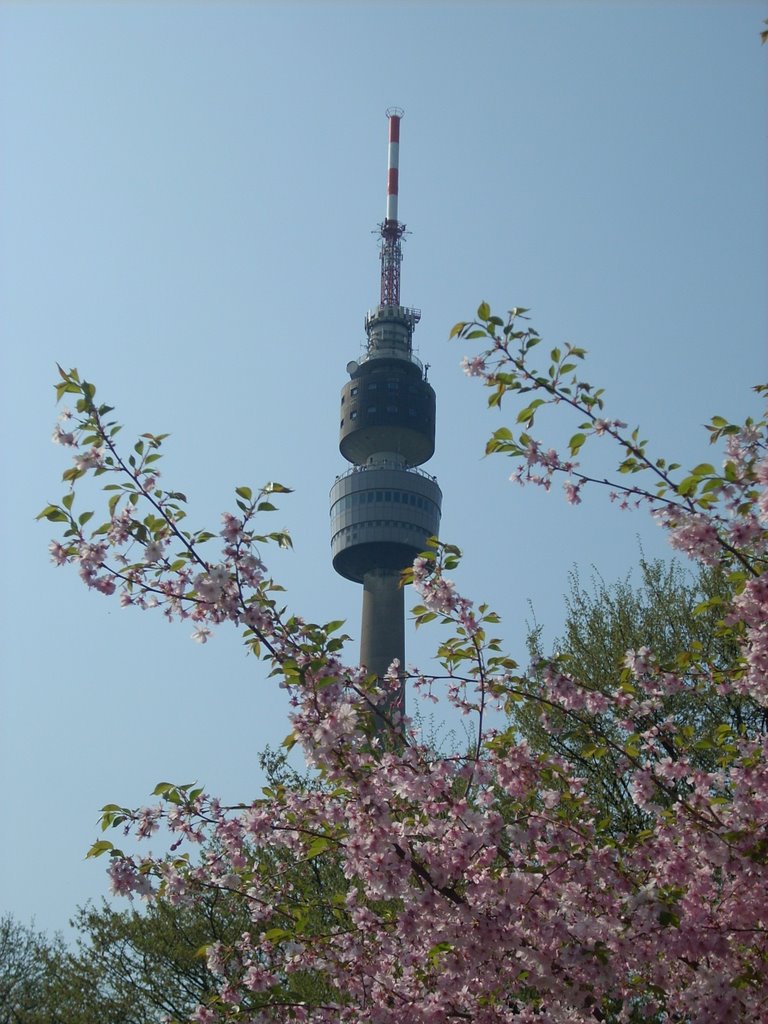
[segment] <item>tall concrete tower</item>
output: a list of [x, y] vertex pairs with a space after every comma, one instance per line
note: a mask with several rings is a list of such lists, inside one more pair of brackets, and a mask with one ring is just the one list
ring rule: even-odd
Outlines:
[[442, 495], [436, 480], [418, 467], [431, 458], [435, 444], [435, 395], [421, 362], [413, 355], [412, 338], [421, 311], [400, 305], [400, 273], [405, 225], [398, 220], [398, 175], [401, 108], [388, 108], [389, 136], [386, 215], [379, 227], [380, 239], [381, 288], [379, 305], [365, 315], [366, 346], [363, 354], [346, 365], [350, 380], [342, 388], [339, 449], [352, 467], [337, 478], [330, 492], [331, 542], [334, 569], [347, 579], [363, 585], [363, 599], [360, 662], [372, 673], [383, 676], [394, 659], [405, 665], [404, 594], [399, 575], [425, 547], [427, 538], [438, 534]]

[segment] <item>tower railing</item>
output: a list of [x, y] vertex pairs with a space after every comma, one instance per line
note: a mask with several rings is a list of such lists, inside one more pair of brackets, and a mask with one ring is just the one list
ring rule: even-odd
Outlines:
[[414, 364], [424, 374], [424, 365], [421, 360], [411, 352], [402, 348], [390, 347], [369, 346], [357, 361], [359, 365], [373, 359], [390, 358], [404, 360]]
[[419, 467], [407, 467], [393, 461], [391, 465], [386, 462], [380, 462], [373, 465], [354, 465], [342, 473], [336, 475], [335, 482], [355, 474], [385, 469], [396, 469], [406, 473], [415, 475], [434, 482], [438, 481], [436, 477], [426, 472]]
[[380, 306], [368, 310], [365, 317], [365, 328], [368, 329], [370, 323], [387, 315], [406, 321], [412, 328], [421, 320], [421, 310], [414, 307], [408, 307], [400, 305], [378, 305]]

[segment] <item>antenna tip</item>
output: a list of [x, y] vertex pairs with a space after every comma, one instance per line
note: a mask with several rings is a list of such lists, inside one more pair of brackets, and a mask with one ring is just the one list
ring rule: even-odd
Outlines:
[[386, 109], [386, 115], [389, 119], [391, 117], [395, 117], [402, 118], [404, 115], [404, 110], [397, 106], [391, 106]]

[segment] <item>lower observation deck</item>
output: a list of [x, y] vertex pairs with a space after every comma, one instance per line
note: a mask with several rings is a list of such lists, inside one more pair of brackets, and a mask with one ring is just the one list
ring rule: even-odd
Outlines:
[[437, 535], [440, 522], [442, 494], [436, 480], [419, 470], [399, 468], [355, 467], [336, 479], [330, 493], [331, 543], [334, 569], [348, 579], [360, 583], [370, 570], [400, 571], [408, 566], [425, 547], [428, 538]]

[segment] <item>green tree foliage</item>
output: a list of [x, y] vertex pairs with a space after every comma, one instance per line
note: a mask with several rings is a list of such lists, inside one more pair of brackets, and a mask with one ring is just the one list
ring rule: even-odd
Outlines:
[[[71, 923], [77, 935], [71, 948], [58, 936], [53, 940], [6, 917], [0, 920], [0, 1024], [159, 1024], [164, 1021], [188, 1019], [199, 1004], [206, 1002], [218, 992], [220, 980], [210, 968], [206, 953], [217, 944], [232, 945], [250, 927], [249, 908], [241, 898], [219, 888], [202, 889], [193, 902], [159, 898], [138, 909], [117, 910], [107, 902], [78, 909]], [[310, 931], [323, 928], [329, 907], [339, 914], [337, 895], [347, 887], [335, 858], [329, 852], [297, 863], [280, 851], [260, 850], [259, 869], [278, 878], [288, 871], [292, 874], [296, 905], [312, 908], [306, 915], [305, 927]], [[271, 792], [287, 786], [309, 788], [318, 783], [290, 769], [284, 753], [267, 749], [259, 759]], [[285, 991], [286, 1001], [317, 995], [317, 981], [313, 975], [293, 976]], [[278, 911], [264, 925], [279, 929], [281, 919]], [[213, 846], [205, 851], [209, 862], [220, 855]]]
[[168, 1018], [189, 1016], [196, 1005], [216, 991], [216, 980], [208, 969], [200, 949], [215, 941], [230, 941], [244, 929], [245, 912], [220, 893], [210, 893], [193, 908], [174, 906], [166, 901], [157, 901], [143, 910], [116, 911], [105, 902], [100, 906], [79, 909], [73, 922], [79, 934], [76, 949], [62, 958], [58, 990], [75, 1013], [90, 1012], [92, 1020], [129, 1024], [152, 1024]]
[[79, 935], [74, 947], [67, 947], [60, 935], [53, 939], [6, 916], [0, 922], [0, 1024], [157, 1024], [171, 1016], [187, 1017], [198, 1003], [216, 990], [216, 982], [199, 947], [217, 939], [233, 940], [244, 915], [242, 907], [225, 907], [221, 895], [210, 894], [208, 901], [189, 910], [159, 900], [144, 911], [118, 911], [106, 904], [79, 909], [72, 923]]
[[48, 1019], [53, 1024], [55, 1018], [40, 1015], [41, 1008], [47, 1005], [51, 978], [49, 967], [63, 946], [60, 940], [49, 941], [43, 934], [14, 920], [9, 914], [0, 918], [0, 1024], [41, 1024]]
[[[722, 570], [703, 566], [695, 574], [675, 562], [640, 559], [637, 581], [631, 576], [610, 584], [596, 573], [586, 587], [576, 569], [571, 574], [563, 634], [554, 642], [554, 653], [545, 658], [540, 627], [533, 628], [528, 639], [534, 663], [555, 661], [595, 692], [613, 696], [627, 675], [626, 652], [651, 649], [657, 662], [674, 667], [687, 686], [649, 711], [647, 727], [672, 719], [689, 757], [701, 770], [712, 771], [719, 765], [734, 736], [757, 735], [766, 730], [766, 711], [758, 705], [731, 692], [718, 696], [696, 692], [703, 665], [716, 677], [735, 668], [740, 654], [732, 633], [722, 627], [722, 609], [734, 595]], [[615, 713], [571, 716], [559, 709], [529, 702], [509, 704], [515, 729], [535, 750], [563, 758], [584, 777], [586, 790], [618, 833], [636, 832], [647, 826], [647, 815], [632, 798], [627, 777], [624, 745]], [[677, 760], [680, 752], [673, 732], [663, 739], [670, 759]], [[693, 736], [705, 737], [691, 751], [690, 741]]]

